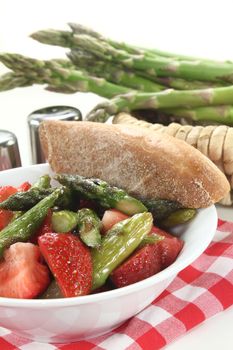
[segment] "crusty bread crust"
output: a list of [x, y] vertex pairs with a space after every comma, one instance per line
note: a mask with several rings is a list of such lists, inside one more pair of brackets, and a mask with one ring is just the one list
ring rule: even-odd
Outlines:
[[88, 122], [76, 122], [46, 121], [41, 124], [40, 135], [43, 150], [53, 170], [59, 173], [76, 173], [88, 177], [95, 177], [105, 180], [111, 184], [127, 190], [132, 195], [148, 198], [160, 198], [179, 201], [184, 207], [194, 208], [206, 207], [222, 199], [230, 190], [228, 181], [222, 172], [206, 157], [197, 150], [184, 142], [168, 135], [154, 132], [134, 126], [105, 124]]

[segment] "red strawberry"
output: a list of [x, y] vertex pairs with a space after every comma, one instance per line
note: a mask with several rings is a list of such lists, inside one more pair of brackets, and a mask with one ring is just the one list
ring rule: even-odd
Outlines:
[[89, 250], [79, 239], [79, 238], [69, 233], [47, 233], [44, 235], [39, 237], [38, 241], [41, 251], [60, 287], [62, 292], [65, 297], [71, 297], [85, 295], [91, 292], [92, 280], [92, 265], [91, 254]]
[[[142, 280], [153, 275], [163, 269], [172, 264], [176, 259], [183, 246], [183, 241], [160, 229], [154, 226], [151, 231], [151, 234], [155, 233], [165, 238], [162, 241], [147, 245], [139, 249], [120, 266], [112, 272], [111, 279], [117, 288], [122, 287]], [[118, 222], [128, 218], [126, 215], [115, 210], [106, 211], [102, 220], [104, 228], [109, 229]]]
[[4, 260], [0, 264], [0, 297], [22, 298], [29, 299], [34, 298], [43, 292], [47, 287], [50, 281], [48, 267], [41, 263], [41, 255], [38, 247], [30, 243], [20, 243], [22, 242], [11, 245], [4, 253]]
[[13, 216], [13, 213], [11, 211], [0, 209], [0, 231], [7, 226], [10, 222]]
[[159, 272], [162, 268], [161, 259], [161, 255], [159, 243], [158, 242], [153, 244], [149, 244], [143, 247], [138, 250], [122, 264], [111, 273], [111, 279], [115, 286], [119, 288], [132, 284], [145, 279]]
[[29, 182], [25, 182], [23, 183], [19, 186], [17, 190], [19, 191], [17, 192], [24, 192], [28, 191], [31, 187], [31, 184]]
[[[165, 231], [153, 226], [151, 233], [155, 233], [164, 237], [166, 237], [160, 242], [159, 243], [161, 247], [162, 261], [162, 267], [164, 268], [168, 266], [173, 263], [176, 259], [183, 246], [184, 242], [180, 239], [176, 237], [173, 236]], [[112, 210], [106, 210], [102, 219], [103, 231], [104, 233], [108, 230], [114, 225], [120, 221], [124, 220], [128, 218], [128, 216], [114, 209], [110, 209]]]
[[180, 239], [154, 226], [153, 225], [152, 232], [153, 234], [153, 232], [164, 237], [164, 239], [163, 240], [159, 242], [161, 252], [162, 266], [163, 269], [167, 267], [173, 263], [176, 259], [182, 248], [184, 244], [184, 242]]
[[17, 192], [17, 189], [15, 187], [11, 186], [2, 186], [4, 187], [0, 187], [0, 202], [2, 202], [8, 198], [8, 197]]
[[102, 233], [105, 233], [110, 229], [117, 223], [130, 217], [117, 210], [113, 209], [110, 210], [106, 210], [103, 216], [102, 221]]
[[51, 221], [52, 215], [52, 211], [53, 210], [49, 209], [47, 214], [43, 222], [40, 227], [35, 234], [31, 237], [30, 241], [35, 244], [38, 244], [38, 238], [46, 233], [52, 232], [52, 219]]
[[[0, 230], [1, 230], [8, 225], [11, 220], [13, 216], [13, 212], [11, 211], [0, 209]], [[3, 186], [5, 187], [0, 187], [0, 202], [2, 202], [8, 198], [8, 197], [17, 192], [17, 190], [15, 187], [9, 186]]]

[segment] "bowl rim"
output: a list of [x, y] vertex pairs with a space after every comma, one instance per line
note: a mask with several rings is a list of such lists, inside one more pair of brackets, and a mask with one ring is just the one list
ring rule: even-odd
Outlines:
[[[172, 264], [163, 270], [156, 274], [139, 282], [121, 288], [99, 293], [75, 297], [51, 299], [23, 299], [0, 297], [0, 306], [39, 309], [59, 307], [67, 307], [75, 305], [86, 304], [104, 301], [131, 294], [135, 291], [139, 291], [152, 286], [157, 283], [176, 276], [179, 272], [192, 263], [195, 259], [199, 257], [211, 242], [217, 228], [217, 224], [218, 220], [217, 211], [214, 205], [210, 206], [210, 207], [202, 209], [207, 211], [211, 214], [213, 219], [209, 224], [208, 231], [204, 237], [200, 248], [195, 250], [186, 258], [181, 260], [177, 260]], [[0, 172], [0, 179], [2, 173], [10, 172], [14, 174], [20, 169], [25, 170], [29, 170], [35, 168], [43, 168], [51, 170], [48, 164], [44, 163], [45, 164], [38, 164], [6, 170]]]

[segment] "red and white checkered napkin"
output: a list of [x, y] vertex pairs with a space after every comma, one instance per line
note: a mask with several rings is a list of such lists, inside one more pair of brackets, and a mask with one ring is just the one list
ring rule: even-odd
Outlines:
[[99, 350], [103, 349], [112, 350], [154, 350], [159, 349], [181, 336], [194, 327], [207, 319], [233, 305], [233, 223], [225, 222], [219, 220], [218, 227], [213, 241], [203, 254], [191, 265], [182, 271], [162, 294], [149, 306], [137, 315], [110, 333], [88, 341], [82, 341], [70, 344], [44, 344], [20, 338], [0, 327], [0, 350], [6, 350], [18, 349], [25, 350], [55, 350], [59, 349], [66, 350], [87, 350], [94, 349]]

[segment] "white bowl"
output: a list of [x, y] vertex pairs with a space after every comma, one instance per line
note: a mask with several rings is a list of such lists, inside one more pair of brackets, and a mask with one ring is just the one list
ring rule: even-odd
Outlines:
[[[200, 210], [194, 220], [189, 224], [181, 228], [177, 231], [185, 242], [184, 248], [175, 262], [169, 267], [155, 275], [145, 280], [126, 287], [94, 295], [62, 299], [42, 300], [27, 300], [8, 298], [0, 298], [0, 326], [7, 328], [18, 334], [34, 340], [48, 342], [68, 342], [93, 337], [104, 333], [116, 327], [146, 307], [164, 290], [180, 271], [190, 264], [204, 251], [211, 241], [214, 235], [217, 225], [217, 215], [215, 207], [213, 206]], [[0, 172], [0, 186], [7, 185], [18, 185], [25, 181], [33, 182], [37, 180], [40, 175], [47, 173], [52, 173], [48, 165], [44, 164], [20, 168]]]

